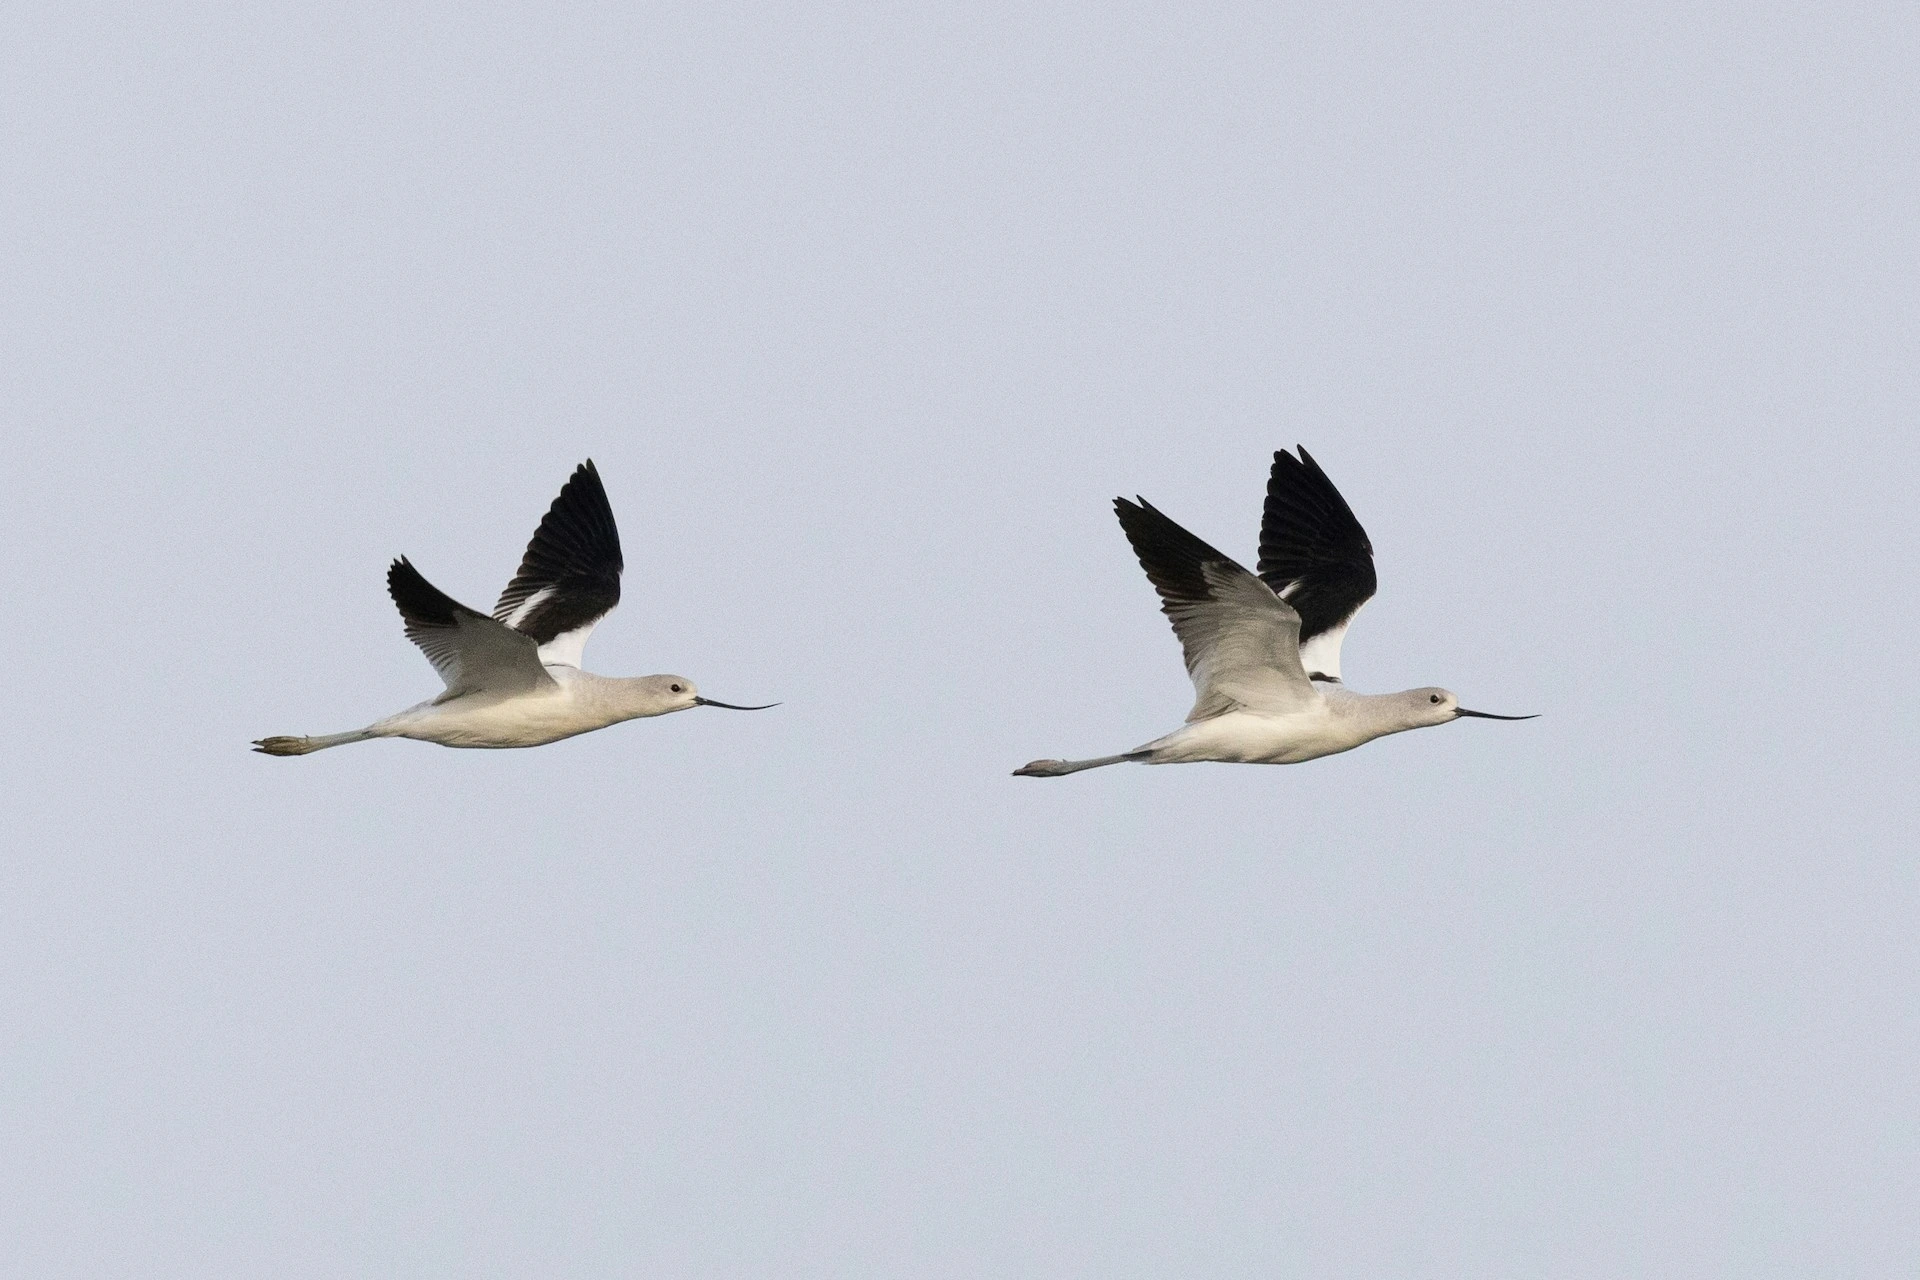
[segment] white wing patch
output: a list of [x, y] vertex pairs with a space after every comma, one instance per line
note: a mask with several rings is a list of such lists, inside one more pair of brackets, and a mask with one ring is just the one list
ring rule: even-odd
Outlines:
[[538, 648], [539, 661], [544, 665], [563, 665], [578, 668], [582, 661], [585, 644], [597, 623], [589, 623], [583, 626], [559, 634]]
[[[542, 665], [561, 665], [579, 668], [583, 660], [584, 648], [599, 619], [558, 634], [538, 647], [538, 656]], [[549, 585], [533, 593], [499, 621], [509, 628], [515, 628], [543, 604], [557, 594], [559, 587]]]
[[1311, 675], [1323, 675], [1337, 680], [1342, 679], [1341, 662], [1342, 642], [1351, 622], [1351, 618], [1308, 639], [1300, 645], [1300, 659], [1305, 670]]

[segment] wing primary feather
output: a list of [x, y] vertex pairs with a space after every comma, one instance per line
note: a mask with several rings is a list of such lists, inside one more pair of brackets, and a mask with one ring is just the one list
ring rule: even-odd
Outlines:
[[387, 582], [390, 595], [402, 617], [409, 634], [415, 627], [450, 627], [456, 624], [459, 613], [476, 611], [466, 609], [433, 585], [404, 556], [393, 561], [389, 568]]
[[596, 465], [589, 459], [575, 470], [537, 527], [518, 569], [497, 602], [492, 616], [544, 645], [566, 634], [572, 637], [565, 647], [574, 664], [591, 626], [618, 604], [624, 563], [613, 513]]
[[1162, 596], [1163, 610], [1171, 615], [1180, 603], [1199, 603], [1211, 597], [1203, 567], [1209, 563], [1223, 564], [1245, 572], [1236, 562], [1165, 515], [1144, 498], [1137, 496], [1132, 503], [1122, 498], [1115, 498], [1115, 512], [1150, 581]]
[[1301, 614], [1301, 645], [1329, 676], [1339, 676], [1339, 642], [1349, 621], [1378, 588], [1370, 540], [1346, 501], [1305, 447], [1296, 445], [1298, 457], [1283, 450], [1275, 453], [1264, 506], [1258, 575]]

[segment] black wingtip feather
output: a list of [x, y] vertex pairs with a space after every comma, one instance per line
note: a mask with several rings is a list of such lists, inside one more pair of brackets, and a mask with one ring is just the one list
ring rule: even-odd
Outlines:
[[549, 587], [553, 592], [514, 626], [541, 643], [598, 619], [618, 604], [624, 563], [612, 510], [595, 462], [590, 457], [577, 467], [551, 505], [529, 543], [521, 565], [495, 605], [494, 617], [504, 621], [529, 599]]
[[454, 625], [462, 606], [435, 587], [403, 556], [392, 562], [387, 577], [389, 593], [405, 622], [410, 626], [446, 627]]
[[1136, 497], [1135, 502], [1115, 498], [1115, 511], [1125, 533], [1150, 581], [1162, 595], [1163, 609], [1170, 611], [1180, 601], [1202, 601], [1211, 595], [1203, 567], [1211, 563], [1241, 568], [1236, 562], [1165, 515], [1143, 498]]
[[1277, 593], [1282, 593], [1302, 617], [1302, 641], [1347, 622], [1377, 588], [1371, 542], [1345, 500], [1304, 446], [1296, 446], [1298, 457], [1283, 450], [1275, 452], [1264, 509], [1258, 574]]

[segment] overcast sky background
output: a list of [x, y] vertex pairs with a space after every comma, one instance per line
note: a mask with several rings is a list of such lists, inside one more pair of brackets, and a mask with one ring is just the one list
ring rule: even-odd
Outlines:
[[[0, 71], [0, 422], [5, 424], [6, 852], [0, 864], [0, 1247], [19, 1276], [1888, 1276], [1920, 1270], [1920, 879], [1914, 856], [1920, 456], [1920, 21], [1910, 6], [981, 6], [823, 6], [47, 6], [15, 12]], [[1346, 642], [1348, 681], [1369, 692], [1436, 683], [1527, 724], [1457, 723], [1298, 767], [1125, 767], [1049, 782], [1007, 776], [1031, 757], [1121, 751], [1177, 726], [1192, 698], [1174, 641], [1109, 509], [1135, 492], [1250, 563], [1271, 451], [1309, 446], [1372, 534], [1382, 589]], [[484, 609], [570, 469], [592, 455], [606, 479], [626, 548], [625, 598], [586, 654], [599, 672], [687, 674], [714, 698], [785, 705], [755, 716], [699, 710], [517, 753], [380, 741], [287, 761], [251, 754], [250, 738], [355, 728], [438, 690], [383, 592], [391, 556]]]

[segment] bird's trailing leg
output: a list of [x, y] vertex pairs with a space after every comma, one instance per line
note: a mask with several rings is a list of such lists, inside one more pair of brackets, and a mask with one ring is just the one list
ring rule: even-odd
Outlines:
[[257, 752], [277, 756], [294, 756], [306, 754], [326, 748], [382, 736], [367, 729], [329, 735], [313, 736], [274, 736], [255, 741], [253, 745]]
[[1124, 762], [1146, 760], [1150, 753], [1142, 751], [1136, 751], [1103, 757], [1072, 761], [1055, 759], [1035, 760], [1014, 771], [1014, 776], [1053, 777]]

